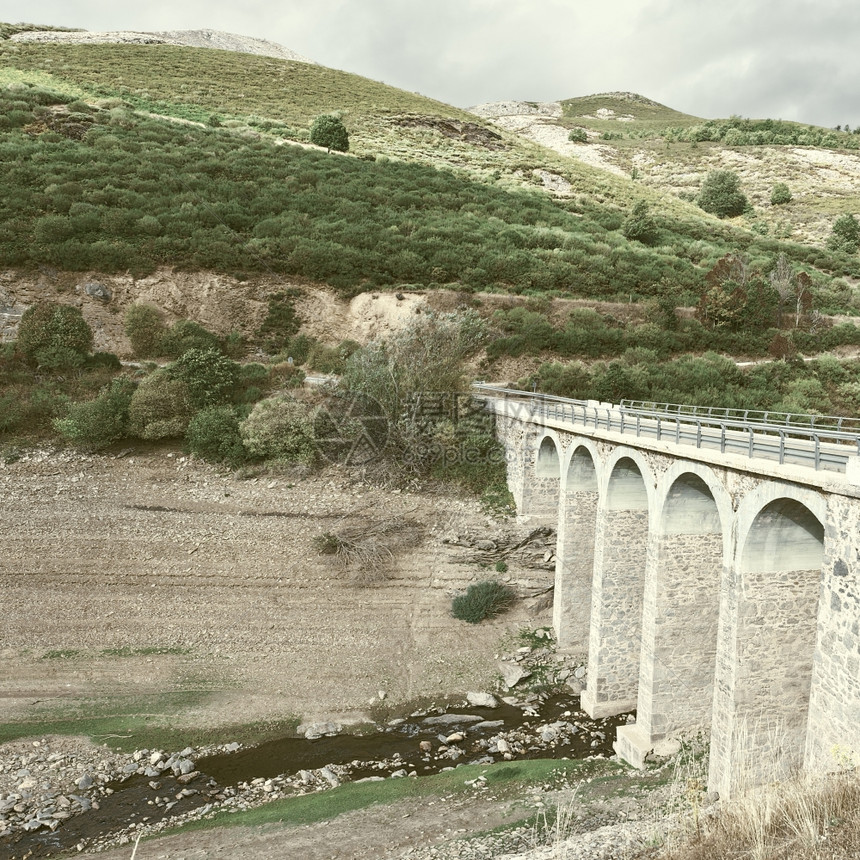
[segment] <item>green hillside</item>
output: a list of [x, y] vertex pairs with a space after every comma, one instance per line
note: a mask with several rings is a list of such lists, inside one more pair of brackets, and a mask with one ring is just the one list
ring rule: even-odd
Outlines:
[[356, 133], [384, 113], [415, 113], [463, 120], [472, 118], [465, 111], [355, 75], [318, 65], [233, 52], [166, 45], [100, 45], [7, 43], [2, 53], [2, 64], [25, 72], [43, 72], [51, 75], [57, 82], [70, 83], [92, 98], [120, 98], [135, 108], [207, 123], [214, 113], [224, 120], [252, 120], [257, 126], [304, 130], [318, 114], [343, 110]]
[[[629, 161], [629, 175], [619, 175], [503, 131], [480, 118], [432, 100], [324, 67], [231, 52], [170, 46], [18, 44], [0, 41], [0, 242], [6, 267], [144, 275], [162, 267], [227, 273], [240, 280], [271, 274], [326, 285], [349, 297], [365, 290], [442, 287], [459, 292], [520, 294], [529, 301], [484, 313], [492, 341], [485, 348], [488, 372], [498, 360], [613, 359], [657, 367], [668, 357], [712, 349], [750, 356], [820, 351], [859, 340], [854, 326], [828, 328], [814, 313], [855, 313], [860, 307], [853, 285], [860, 276], [858, 256], [815, 243], [785, 241], [767, 227], [768, 210], [754, 197], [745, 215], [725, 221], [705, 213], [664, 177], [682, 172], [697, 186], [726, 147], [719, 141], [668, 141], [669, 129], [702, 127], [703, 121], [637, 96], [613, 94], [566, 101], [560, 124], [588, 119], [629, 130], [626, 137], [608, 139], [602, 150]], [[350, 153], [336, 154], [306, 145], [312, 119], [328, 111], [340, 113], [350, 135]], [[622, 302], [630, 311], [557, 310], [552, 302], [563, 298]], [[572, 394], [586, 377], [550, 371], [537, 381]], [[770, 279], [781, 257], [788, 271], [787, 294], [779, 298]], [[652, 384], [634, 376], [627, 387], [644, 397]], [[809, 213], [796, 186], [797, 201], [779, 208]], [[676, 308], [700, 304], [696, 320]]]
[[620, 122], [628, 132], [634, 130], [638, 133], [645, 131], [658, 134], [668, 128], [690, 126], [703, 122], [700, 118], [682, 113], [638, 94], [617, 92], [566, 99], [561, 102], [563, 112], [562, 119], [564, 123], [571, 126], [576, 125], [601, 131], [609, 129], [618, 130], [619, 120], [607, 118], [604, 112], [610, 111], [616, 116], [622, 118]]

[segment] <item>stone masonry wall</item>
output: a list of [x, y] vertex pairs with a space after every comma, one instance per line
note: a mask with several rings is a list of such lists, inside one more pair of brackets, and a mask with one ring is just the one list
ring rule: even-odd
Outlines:
[[832, 770], [840, 767], [860, 765], [860, 583], [860, 507], [856, 501], [831, 496], [828, 505], [825, 551], [810, 703], [805, 765], [812, 770]]
[[556, 554], [556, 595], [554, 603], [554, 622], [558, 647], [563, 650], [584, 649], [588, 646], [591, 608], [596, 520], [599, 496], [596, 491], [568, 491], [564, 497], [559, 521], [558, 540]]
[[813, 658], [815, 647], [820, 570], [743, 573], [738, 612], [734, 700], [735, 712], [734, 718], [735, 730], [731, 750], [733, 790], [745, 783], [756, 783], [785, 777], [801, 766], [806, 738]]
[[607, 511], [602, 508], [598, 515], [592, 600], [592, 616], [590, 632], [588, 686], [584, 700], [595, 712], [603, 716], [621, 712], [633, 706], [637, 697], [646, 550], [648, 542], [648, 510]]
[[711, 719], [723, 548], [721, 534], [674, 535], [651, 539], [657, 544], [655, 563], [646, 576], [637, 724], [654, 741], [679, 731], [709, 727]]

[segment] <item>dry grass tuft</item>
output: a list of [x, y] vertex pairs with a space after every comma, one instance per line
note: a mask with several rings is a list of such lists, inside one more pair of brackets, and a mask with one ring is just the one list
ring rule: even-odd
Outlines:
[[754, 790], [727, 804], [714, 816], [702, 822], [700, 834], [690, 833], [686, 841], [668, 846], [661, 856], [667, 860], [731, 860], [743, 858], [751, 860], [830, 860], [860, 856], [860, 779], [854, 770], [822, 777], [798, 777]]

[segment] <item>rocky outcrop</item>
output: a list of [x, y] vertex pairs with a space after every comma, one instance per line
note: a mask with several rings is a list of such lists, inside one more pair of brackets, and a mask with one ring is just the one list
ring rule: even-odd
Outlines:
[[131, 31], [30, 31], [18, 33], [10, 37], [10, 41], [71, 44], [165, 44], [233, 51], [313, 64], [313, 61], [283, 46], [272, 41], [207, 29], [179, 31], [165, 31], [150, 33]]

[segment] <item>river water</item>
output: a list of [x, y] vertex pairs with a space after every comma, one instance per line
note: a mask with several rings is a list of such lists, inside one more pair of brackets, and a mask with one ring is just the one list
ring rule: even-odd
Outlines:
[[557, 696], [525, 707], [501, 704], [495, 709], [469, 707], [417, 712], [363, 735], [342, 734], [310, 741], [302, 738], [281, 738], [229, 754], [220, 754], [197, 759], [195, 766], [200, 775], [189, 783], [181, 783], [167, 773], [154, 780], [139, 775], [110, 783], [111, 794], [98, 799], [98, 807], [64, 821], [55, 831], [17, 832], [0, 840], [0, 860], [48, 857], [126, 830], [131, 826], [145, 827], [249, 791], [252, 785], [277, 776], [312, 772], [335, 764], [339, 781], [389, 777], [393, 774], [423, 776], [466, 763], [539, 758], [583, 758], [594, 755], [611, 756], [616, 726], [627, 721], [626, 715], [594, 721], [579, 710], [579, 696]]

